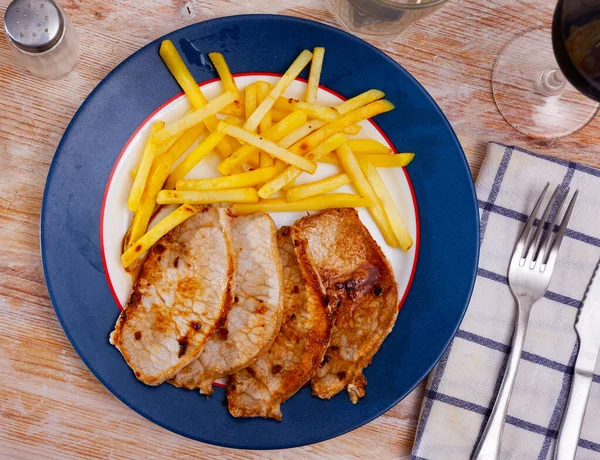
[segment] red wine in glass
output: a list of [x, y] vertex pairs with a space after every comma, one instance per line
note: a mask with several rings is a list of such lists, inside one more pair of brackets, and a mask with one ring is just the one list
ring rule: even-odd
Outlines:
[[492, 79], [493, 94], [499, 112], [510, 125], [527, 136], [542, 139], [552, 139], [571, 135], [588, 125], [598, 112], [600, 97], [600, 0], [559, 0], [555, 11], [552, 29], [546, 28], [531, 30], [521, 34], [507, 44], [496, 59]]
[[554, 52], [561, 71], [571, 84], [586, 96], [596, 101], [600, 101], [600, 0], [560, 0], [556, 7], [552, 27], [552, 39]]

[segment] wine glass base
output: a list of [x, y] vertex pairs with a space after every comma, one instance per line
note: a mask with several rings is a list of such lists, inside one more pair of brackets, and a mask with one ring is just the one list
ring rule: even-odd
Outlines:
[[567, 136], [585, 127], [594, 117], [598, 111], [599, 104], [583, 95], [567, 82], [561, 93], [554, 96], [544, 95], [538, 86], [538, 79], [543, 72], [559, 68], [553, 53], [550, 29], [537, 29], [524, 34], [508, 44], [497, 58], [493, 71], [492, 84], [494, 99], [501, 114], [510, 125], [527, 136], [543, 139], [550, 139]]

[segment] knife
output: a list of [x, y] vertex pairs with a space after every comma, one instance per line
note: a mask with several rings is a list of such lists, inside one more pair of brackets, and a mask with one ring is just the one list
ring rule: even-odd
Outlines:
[[575, 328], [580, 344], [574, 368], [574, 372], [569, 397], [561, 425], [555, 449], [554, 460], [574, 460], [593, 377], [595, 367], [600, 347], [600, 276], [596, 276], [600, 265], [600, 261], [596, 266], [577, 316], [575, 323]]

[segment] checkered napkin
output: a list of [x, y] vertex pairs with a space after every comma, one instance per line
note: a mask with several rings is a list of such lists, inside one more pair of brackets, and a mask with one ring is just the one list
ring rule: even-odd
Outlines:
[[[467, 312], [456, 336], [429, 378], [411, 459], [446, 460], [470, 459], [481, 435], [497, 394], [507, 361], [516, 314], [516, 306], [507, 284], [507, 270], [514, 245], [535, 202], [548, 180], [552, 187], [579, 189], [579, 196], [559, 253], [557, 264], [548, 292], [533, 308], [504, 432], [501, 459], [551, 459], [563, 412], [568, 396], [578, 344], [573, 325], [585, 291], [600, 254], [600, 170], [574, 163], [539, 155], [514, 147], [491, 143], [476, 184], [481, 224], [480, 235], [480, 260], [474, 292]], [[600, 359], [596, 370], [576, 459], [600, 459]]]

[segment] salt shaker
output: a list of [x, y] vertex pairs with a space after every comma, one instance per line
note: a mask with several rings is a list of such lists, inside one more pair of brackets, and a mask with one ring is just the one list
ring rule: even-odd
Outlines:
[[19, 62], [35, 76], [46, 79], [58, 79], [68, 74], [75, 66], [79, 57], [79, 43], [76, 32], [65, 12], [53, 0], [13, 0], [5, 12], [5, 29], [8, 42]]

